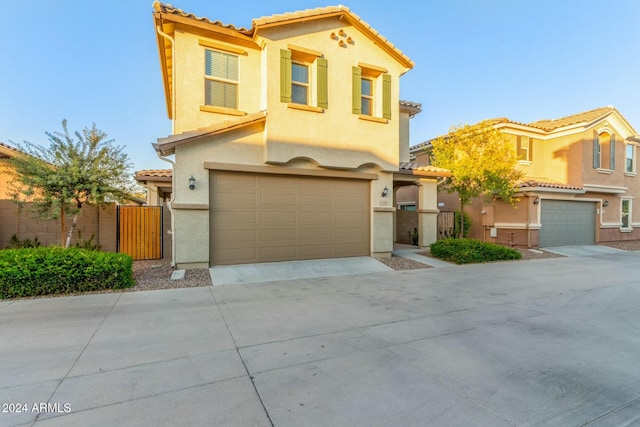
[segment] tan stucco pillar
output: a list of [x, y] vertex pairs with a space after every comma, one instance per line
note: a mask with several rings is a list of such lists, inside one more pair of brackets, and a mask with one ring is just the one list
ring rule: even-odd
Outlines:
[[418, 231], [419, 235], [418, 244], [421, 247], [426, 247], [437, 240], [437, 217], [438, 213], [437, 202], [437, 180], [434, 178], [420, 178], [418, 185], [418, 205], [417, 209], [418, 215]]
[[376, 207], [373, 212], [372, 231], [372, 256], [377, 258], [390, 257], [393, 250], [393, 221], [395, 208], [389, 207]]

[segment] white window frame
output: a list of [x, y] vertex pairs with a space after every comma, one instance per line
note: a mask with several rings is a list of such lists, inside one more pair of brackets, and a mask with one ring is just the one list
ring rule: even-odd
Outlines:
[[[292, 84], [291, 93], [291, 102], [300, 105], [311, 105], [312, 98], [311, 83], [309, 83], [313, 81], [312, 76], [312, 64], [302, 61], [292, 60], [291, 63], [292, 72], [291, 76], [291, 86]], [[293, 69], [294, 65], [302, 66], [307, 69], [307, 78], [308, 82], [304, 83], [293, 79]], [[298, 103], [293, 100], [293, 86], [297, 86], [306, 88], [306, 103]]]
[[[205, 67], [204, 74], [205, 82], [204, 101], [203, 105], [216, 108], [223, 108], [228, 109], [237, 110], [239, 105], [239, 86], [240, 62], [238, 56], [230, 53], [214, 49], [206, 48], [205, 51], [205, 59], [208, 51], [214, 52], [229, 56], [236, 58], [238, 71], [238, 80], [233, 80], [217, 76], [209, 75], [207, 74], [206, 65], [206, 58], [205, 61]], [[206, 93], [206, 81], [214, 81], [223, 83], [228, 84], [232, 84], [236, 86], [236, 92], [235, 107], [229, 107], [222, 105], [207, 104]]]
[[[375, 111], [376, 113], [375, 106], [375, 91], [376, 79], [372, 77], [368, 76], [361, 76], [361, 82], [365, 80], [369, 81], [371, 90], [371, 94], [366, 95], [361, 91], [361, 114], [367, 116], [376, 116]], [[370, 103], [369, 113], [365, 113], [363, 107], [363, 99], [368, 99]], [[361, 85], [362, 88], [362, 82]]]
[[[625, 174], [631, 175], [635, 175], [636, 173], [636, 145], [632, 143], [629, 143], [625, 144]], [[631, 170], [628, 169], [628, 160], [631, 159]], [[629, 158], [627, 154], [629, 149], [631, 150], [631, 157]]]
[[[620, 204], [620, 225], [621, 223], [620, 230], [623, 231], [632, 231], [632, 199], [628, 198], [622, 198]], [[628, 202], [628, 213], [626, 214], [627, 218], [627, 224], [625, 227], [623, 219], [625, 214], [623, 213], [624, 207], [625, 202]]]
[[532, 138], [528, 136], [518, 135], [516, 138], [516, 143], [517, 147], [516, 153], [523, 151], [526, 153], [524, 158], [517, 158], [520, 164], [530, 165], [532, 162], [532, 154], [529, 149], [530, 142]]

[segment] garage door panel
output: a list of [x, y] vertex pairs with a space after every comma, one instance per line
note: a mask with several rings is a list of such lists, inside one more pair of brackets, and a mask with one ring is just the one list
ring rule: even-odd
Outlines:
[[327, 206], [331, 206], [332, 202], [332, 196], [328, 194], [326, 195], [316, 195], [311, 194], [307, 195], [300, 195], [299, 199], [300, 201], [300, 207], [303, 209], [313, 209], [317, 207], [321, 208]]
[[334, 193], [335, 187], [335, 182], [331, 180], [314, 179], [313, 178], [309, 179], [302, 179], [299, 184], [300, 194], [314, 195], [315, 194], [330, 194]]
[[300, 245], [300, 257], [309, 259], [316, 258], [329, 258], [333, 257], [333, 245], [329, 243], [329, 244]]
[[265, 212], [260, 212], [260, 224], [264, 226], [268, 226], [271, 224], [290, 224], [296, 222], [296, 212], [286, 211], [269, 211]]
[[269, 229], [260, 231], [260, 241], [266, 244], [270, 242], [286, 242], [290, 245], [296, 243], [298, 236], [298, 232], [296, 229], [288, 228], [283, 228], [281, 229]]
[[255, 193], [245, 193], [237, 192], [233, 193], [230, 192], [226, 193], [218, 193], [217, 198], [217, 204], [220, 206], [226, 206], [230, 205], [235, 206], [242, 206], [246, 207], [249, 206], [253, 208], [257, 205], [257, 199]]
[[257, 230], [252, 230], [240, 229], [238, 230], [223, 230], [217, 231], [219, 241], [224, 243], [228, 245], [228, 244], [240, 241], [241, 242], [253, 242], [257, 241]]
[[369, 255], [369, 230], [370, 224], [369, 181], [311, 177], [262, 175], [258, 174], [227, 172], [212, 172], [210, 181], [211, 226], [210, 260], [212, 265]]
[[236, 229], [257, 224], [257, 215], [255, 211], [248, 212], [236, 211], [222, 211], [222, 209], [216, 209], [214, 215], [219, 219], [219, 223], [228, 224]]
[[299, 212], [299, 222], [302, 224], [311, 224], [318, 223], [331, 224], [333, 219], [333, 213], [329, 211], [330, 212]]
[[353, 212], [339, 212], [333, 214], [336, 222], [342, 225], [347, 224], [361, 224], [365, 221], [366, 217], [365, 213]]
[[272, 194], [263, 194], [259, 195], [260, 202], [261, 206], [265, 207], [272, 206], [276, 206], [282, 209], [286, 208], [293, 209], [297, 206], [297, 198], [295, 194], [286, 194], [274, 193]]
[[228, 248], [217, 255], [219, 264], [244, 263], [250, 263], [257, 258], [257, 248], [254, 247], [250, 248]]
[[298, 185], [296, 181], [289, 178], [285, 176], [258, 176], [259, 187], [260, 193], [272, 193], [291, 192], [296, 190]]
[[224, 174], [220, 174], [215, 177], [217, 187], [219, 192], [236, 192], [240, 193], [244, 192], [256, 194], [257, 182], [256, 176], [250, 175], [248, 174], [240, 176], [233, 176]]
[[297, 257], [297, 248], [294, 244], [289, 246], [274, 246], [264, 247], [260, 249], [260, 259], [263, 259], [271, 261], [277, 261], [288, 260], [293, 259]]
[[541, 213], [540, 246], [555, 246], [572, 245], [595, 244], [595, 204], [591, 202], [565, 201], [559, 200], [543, 200], [541, 204]]

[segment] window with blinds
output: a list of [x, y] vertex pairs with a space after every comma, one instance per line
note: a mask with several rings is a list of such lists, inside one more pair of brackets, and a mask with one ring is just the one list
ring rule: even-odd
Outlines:
[[238, 56], [213, 50], [205, 49], [205, 105], [234, 109], [238, 109]]

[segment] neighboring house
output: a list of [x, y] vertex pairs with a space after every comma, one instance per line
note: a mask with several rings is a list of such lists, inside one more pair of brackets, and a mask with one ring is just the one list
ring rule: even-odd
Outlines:
[[140, 184], [147, 188], [146, 200], [146, 204], [150, 206], [164, 206], [169, 200], [171, 196], [172, 186], [172, 169], [161, 169], [159, 170], [143, 170], [135, 172], [134, 179]]
[[419, 104], [399, 100], [400, 77], [412, 68], [414, 62], [345, 6], [332, 6], [253, 19], [251, 29], [240, 28], [186, 13], [171, 6], [155, 2], [154, 15], [167, 110], [173, 122], [173, 135], [159, 139], [154, 148], [162, 156], [174, 156], [172, 195], [174, 262], [181, 268], [274, 261], [357, 256], [388, 256], [392, 252], [394, 223], [393, 188], [404, 185], [420, 185], [420, 243], [425, 246], [435, 240], [436, 180], [441, 172], [407, 169], [400, 173], [400, 163], [409, 161], [409, 118], [421, 111]]
[[[637, 147], [640, 143], [640, 137], [629, 122], [612, 105], [554, 120], [542, 120], [527, 124], [504, 119], [495, 119], [495, 125], [512, 141], [520, 159], [517, 166], [526, 173], [526, 178], [521, 182], [517, 196], [519, 200], [514, 207], [500, 200], [488, 201], [478, 199], [464, 209], [472, 218], [471, 238], [505, 244], [527, 246], [548, 246], [598, 243], [640, 239], [640, 179], [637, 175]], [[440, 210], [451, 211], [459, 209], [458, 195], [441, 191], [438, 196]], [[431, 144], [427, 142], [411, 147], [411, 155], [416, 163], [429, 164], [427, 149]], [[411, 204], [413, 196], [409, 193], [399, 200], [407, 206]]]

